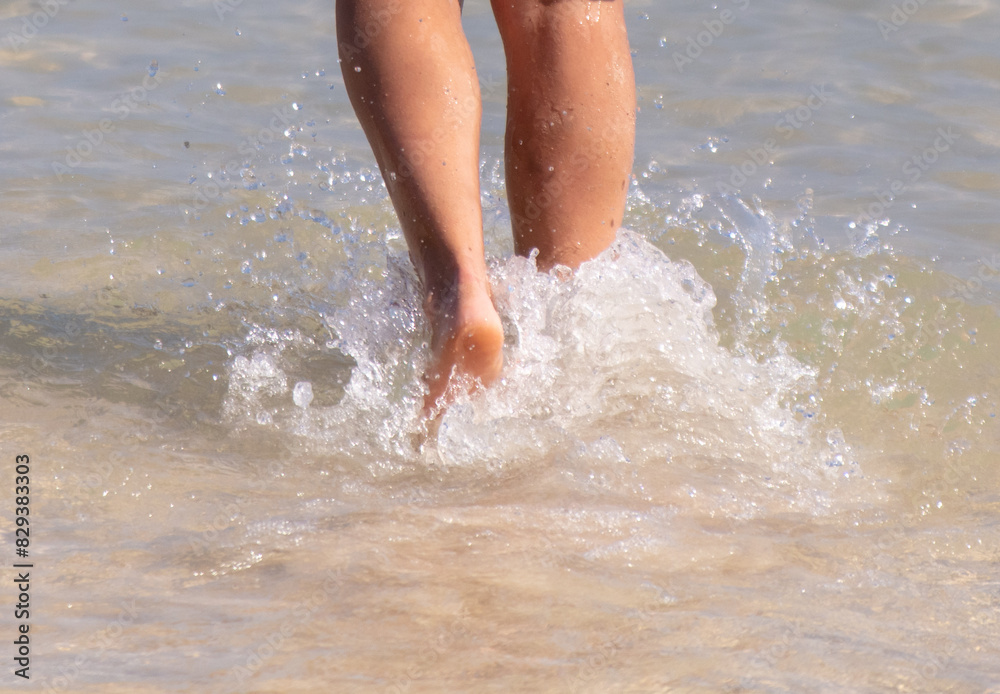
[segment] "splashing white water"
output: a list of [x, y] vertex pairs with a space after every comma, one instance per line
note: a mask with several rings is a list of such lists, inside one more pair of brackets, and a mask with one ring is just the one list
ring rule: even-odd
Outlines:
[[[507, 334], [503, 379], [492, 389], [456, 399], [431, 437], [420, 419], [427, 348], [418, 283], [404, 255], [392, 255], [380, 281], [343, 275], [334, 291], [347, 291], [348, 301], [325, 319], [337, 336], [336, 347], [356, 362], [340, 401], [330, 406], [311, 405], [289, 390], [280, 357], [285, 345], [304, 341], [298, 333], [255, 332], [252, 358], [238, 357], [230, 368], [230, 415], [259, 420], [262, 407], [277, 429], [297, 436], [341, 460], [350, 460], [374, 474], [391, 474], [418, 466], [468, 469], [495, 475], [545, 463], [564, 467], [571, 478], [590, 482], [612, 476], [622, 493], [646, 495], [667, 492], [621, 471], [630, 467], [668, 476], [671, 495], [704, 496], [716, 509], [723, 505], [736, 515], [753, 514], [766, 498], [820, 509], [833, 482], [823, 470], [856, 473], [822, 436], [810, 430], [809, 413], [793, 403], [806, 401], [816, 382], [813, 371], [778, 349], [763, 363], [721, 347], [711, 315], [716, 296], [687, 261], [674, 262], [635, 233], [623, 232], [606, 252], [574, 273], [538, 273], [532, 259], [513, 257], [491, 264], [494, 297]], [[274, 404], [274, 396], [300, 405]]]

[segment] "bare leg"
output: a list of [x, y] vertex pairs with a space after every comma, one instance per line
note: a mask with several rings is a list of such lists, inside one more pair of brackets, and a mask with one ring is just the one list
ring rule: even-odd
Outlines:
[[508, 111], [506, 137], [506, 182], [517, 253], [527, 255], [537, 247], [539, 269], [546, 270], [559, 263], [573, 268], [599, 254], [611, 243], [622, 220], [632, 164], [635, 132], [635, 84], [621, 0], [491, 0], [505, 48], [508, 73]]
[[425, 405], [429, 410], [445, 392], [453, 375], [469, 376], [487, 385], [498, 377], [502, 366], [502, 326], [490, 297], [484, 257], [478, 164], [481, 102], [472, 53], [461, 27], [461, 12], [459, 0], [337, 0], [337, 32], [343, 74], [348, 93], [377, 159], [425, 291], [425, 309], [432, 328], [431, 363], [425, 376], [430, 392]]

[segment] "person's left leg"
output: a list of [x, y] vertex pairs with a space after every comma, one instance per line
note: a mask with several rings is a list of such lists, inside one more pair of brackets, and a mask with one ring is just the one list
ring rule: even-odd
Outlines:
[[574, 268], [600, 254], [613, 240], [623, 220], [632, 165], [635, 130], [635, 86], [622, 0], [491, 0], [508, 60], [508, 106], [505, 155], [507, 192], [517, 254], [526, 255], [538, 249], [537, 266], [544, 271], [558, 264]]
[[374, 152], [408, 244], [411, 258], [424, 285], [425, 311], [431, 325], [431, 363], [424, 376], [430, 391], [424, 406], [430, 410], [447, 389], [453, 375], [467, 376], [489, 385], [501, 372], [503, 335], [501, 323], [490, 296], [484, 256], [479, 175], [480, 94], [472, 53], [461, 27], [461, 10], [459, 0], [337, 0], [337, 33], [343, 73], [348, 94]]

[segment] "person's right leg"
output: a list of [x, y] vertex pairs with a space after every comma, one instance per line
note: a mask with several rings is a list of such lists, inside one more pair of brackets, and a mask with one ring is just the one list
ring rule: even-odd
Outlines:
[[339, 50], [346, 89], [374, 152], [425, 291], [425, 310], [431, 326], [431, 362], [424, 376], [430, 390], [425, 406], [429, 410], [445, 391], [453, 375], [469, 376], [488, 384], [500, 375], [503, 337], [500, 320], [490, 298], [483, 248], [479, 174], [479, 135], [481, 103], [472, 53], [461, 27], [460, 3], [456, 0], [337, 0], [336, 13]]
[[523, 256], [538, 248], [537, 266], [544, 271], [559, 263], [574, 268], [597, 255], [611, 244], [622, 221], [632, 165], [635, 131], [635, 86], [621, 0], [491, 0], [506, 52], [508, 73], [508, 109], [506, 139], [506, 184], [517, 252]]

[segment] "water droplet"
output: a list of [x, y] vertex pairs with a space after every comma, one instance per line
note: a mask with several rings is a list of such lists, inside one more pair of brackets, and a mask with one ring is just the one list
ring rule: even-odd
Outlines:
[[163, 344], [161, 339], [157, 339], [154, 341], [153, 348], [156, 350], [162, 350], [163, 346]]
[[356, 73], [360, 73], [362, 70], [363, 69], [359, 66], [355, 66], [354, 69], [354, 70]]
[[307, 381], [297, 382], [294, 387], [293, 392], [293, 400], [295, 405], [303, 409], [308, 408], [314, 397], [311, 383]]
[[222, 96], [226, 93], [221, 84], [222, 83], [217, 83], [215, 91], [216, 94]]

